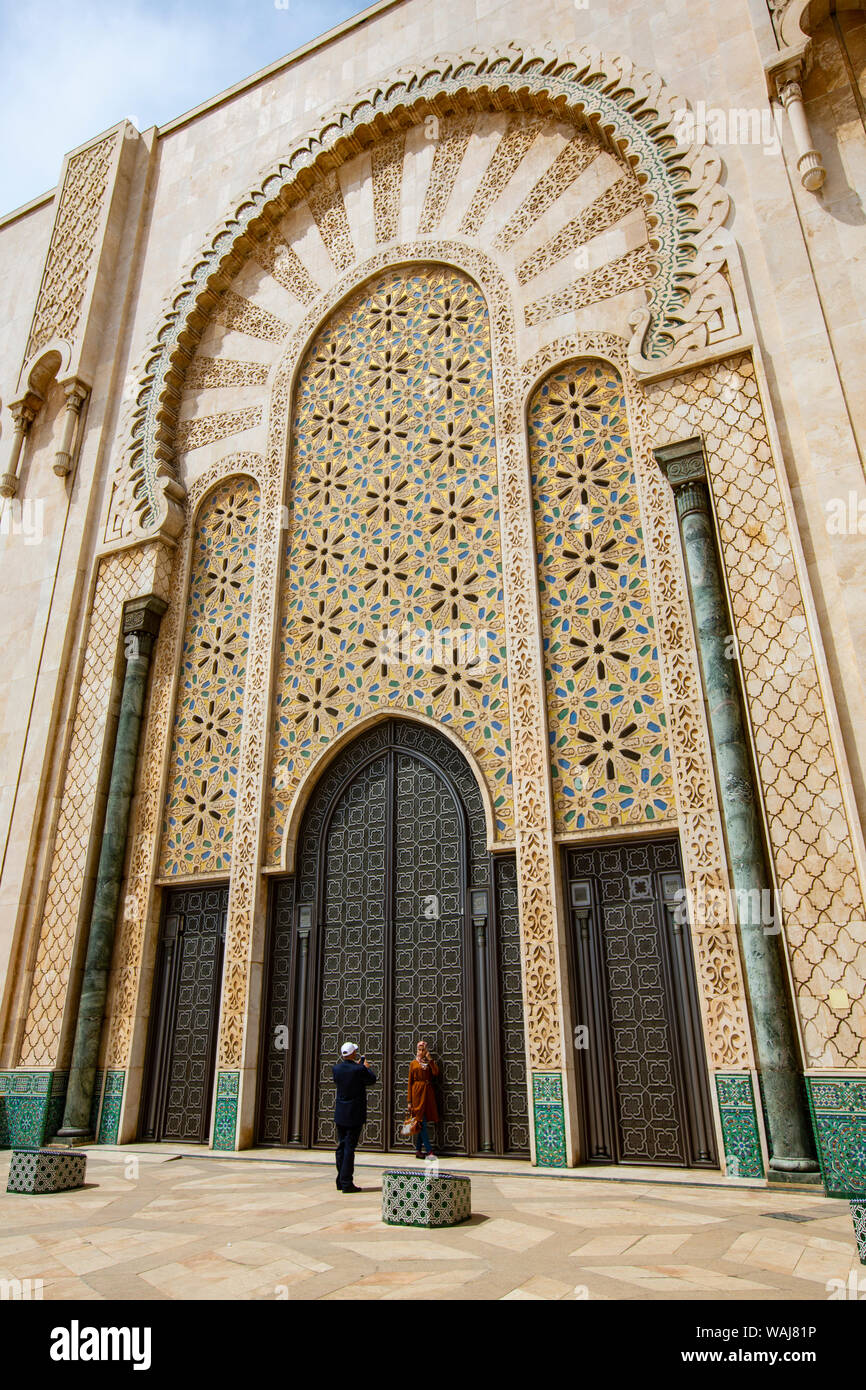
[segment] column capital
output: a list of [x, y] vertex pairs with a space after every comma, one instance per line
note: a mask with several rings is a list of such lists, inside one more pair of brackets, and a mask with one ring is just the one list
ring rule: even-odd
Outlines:
[[28, 391], [24, 396], [15, 401], [9, 403], [9, 409], [15, 423], [16, 428], [25, 434], [28, 432], [39, 410], [44, 402], [44, 398], [36, 392]]
[[695, 436], [689, 439], [655, 447], [653, 452], [661, 470], [674, 491], [678, 515], [681, 521], [691, 512], [709, 512], [709, 496], [707, 486], [707, 470], [702, 438]]
[[161, 620], [167, 608], [167, 602], [155, 595], [146, 595], [129, 601], [124, 605], [122, 629], [124, 636], [134, 633], [149, 633], [154, 638], [158, 633]]
[[782, 50], [764, 64], [768, 95], [773, 99], [779, 99], [784, 105], [788, 105], [782, 93], [784, 88], [788, 86], [800, 87], [808, 75], [811, 65], [811, 44], [807, 42], [802, 45], [792, 46]]
[[73, 376], [60, 383], [65, 394], [67, 410], [78, 414], [82, 406], [90, 393], [90, 386], [80, 378]]
[[660, 469], [674, 489], [687, 483], [706, 482], [706, 465], [702, 439], [699, 435], [688, 439], [654, 447], [653, 452]]

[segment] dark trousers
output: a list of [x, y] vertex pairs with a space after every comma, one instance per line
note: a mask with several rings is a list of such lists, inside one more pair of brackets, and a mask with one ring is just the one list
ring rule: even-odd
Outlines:
[[336, 1125], [339, 1142], [336, 1149], [336, 1165], [339, 1185], [342, 1189], [353, 1185], [354, 1173], [355, 1150], [359, 1141], [363, 1126], [351, 1127]]

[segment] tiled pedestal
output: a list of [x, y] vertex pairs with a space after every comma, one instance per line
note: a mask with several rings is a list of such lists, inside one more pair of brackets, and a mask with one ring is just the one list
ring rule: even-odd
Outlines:
[[383, 1175], [382, 1194], [382, 1219], [386, 1224], [431, 1227], [443, 1227], [456, 1225], [468, 1220], [471, 1215], [471, 1183], [469, 1178], [444, 1173], [430, 1174], [415, 1170], [386, 1170]]
[[84, 1185], [86, 1166], [86, 1155], [66, 1149], [13, 1149], [6, 1191], [12, 1193], [45, 1194], [80, 1188]]

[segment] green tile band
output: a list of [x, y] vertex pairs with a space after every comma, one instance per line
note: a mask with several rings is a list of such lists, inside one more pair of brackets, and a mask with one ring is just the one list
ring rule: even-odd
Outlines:
[[751, 1075], [746, 1073], [715, 1076], [724, 1146], [727, 1176], [743, 1178], [765, 1178], [765, 1172]]
[[7, 1071], [0, 1075], [0, 1147], [38, 1147], [53, 1137], [61, 1120], [67, 1080], [67, 1071]]
[[866, 1198], [866, 1078], [862, 1075], [846, 1077], [841, 1075], [833, 1077], [806, 1077], [806, 1084], [810, 1110], [824, 1185], [828, 1196], [849, 1199]]
[[101, 1144], [116, 1144], [118, 1140], [120, 1116], [126, 1075], [123, 1070], [107, 1071], [105, 1077], [97, 1142]]
[[549, 1167], [567, 1167], [567, 1159], [562, 1082], [561, 1073], [543, 1074], [534, 1073], [532, 1077], [534, 1124], [536, 1144], [536, 1165]]
[[219, 1072], [217, 1077], [214, 1134], [212, 1148], [219, 1150], [232, 1151], [236, 1149], [236, 1136], [239, 1083], [239, 1072]]

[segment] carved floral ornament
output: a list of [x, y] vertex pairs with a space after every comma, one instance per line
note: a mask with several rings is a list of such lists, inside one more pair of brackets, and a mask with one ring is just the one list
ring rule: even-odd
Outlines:
[[[160, 323], [134, 379], [140, 384], [122, 427], [122, 455], [115, 476], [104, 538], [108, 546], [125, 545], [158, 532], [173, 540], [182, 530], [185, 493], [176, 462], [178, 411], [187, 371], [204, 329], [218, 306], [231, 297], [230, 283], [290, 210], [307, 200], [318, 223], [332, 214], [324, 194], [337, 167], [374, 146], [373, 178], [384, 188], [394, 176], [396, 143], [401, 133], [428, 120], [485, 112], [520, 112], [526, 118], [546, 116], [585, 132], [623, 163], [640, 187], [645, 207], [651, 275], [644, 276], [646, 306], [633, 317], [629, 361], [638, 378], [656, 379], [713, 353], [714, 344], [723, 341], [727, 351], [744, 344], [726, 266], [737, 258], [732, 239], [723, 227], [730, 201], [720, 182], [722, 166], [717, 153], [701, 143], [681, 144], [677, 123], [688, 104], [667, 89], [658, 75], [638, 69], [625, 58], [588, 49], [528, 52], [510, 45], [498, 53], [435, 59], [427, 69], [402, 72], [335, 114], [260, 179], [210, 235], [199, 258], [167, 300]], [[469, 241], [484, 243], [470, 217], [461, 229]], [[297, 291], [308, 298], [317, 287], [307, 284]], [[340, 270], [349, 269], [351, 242]]]

